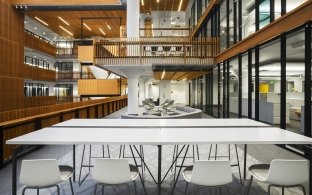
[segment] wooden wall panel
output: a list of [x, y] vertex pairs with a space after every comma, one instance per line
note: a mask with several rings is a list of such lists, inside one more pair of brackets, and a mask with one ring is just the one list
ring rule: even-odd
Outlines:
[[[43, 106], [50, 105], [55, 105], [56, 103], [56, 96], [38, 96], [34, 97], [25, 97], [24, 100], [24, 107], [26, 108]], [[40, 108], [44, 110], [46, 109], [44, 108]]]
[[68, 113], [64, 113], [63, 118], [64, 121], [72, 119], [76, 118], [75, 117], [75, 112], [72, 112]]
[[26, 32], [24, 32], [24, 38], [25, 36], [24, 42], [25, 40], [25, 46], [33, 49], [47, 54], [52, 56], [56, 57], [56, 48], [53, 44], [52, 46], [51, 44], [39, 39], [40, 38], [35, 37], [31, 35]]
[[42, 128], [49, 127], [56, 124], [60, 122], [60, 118], [57, 114], [56, 116], [50, 117], [42, 120], [41, 122], [41, 126]]
[[94, 48], [93, 45], [91, 46], [78, 46], [78, 60], [81, 62], [93, 62], [93, 58], [94, 56], [93, 52]]
[[119, 95], [120, 91], [119, 90], [119, 80], [117, 79], [80, 79], [82, 80], [78, 80], [78, 94], [81, 95]]
[[23, 77], [26, 79], [38, 80], [43, 81], [56, 81], [56, 71], [52, 70], [44, 69], [38, 67], [26, 65], [25, 63], [24, 68]]

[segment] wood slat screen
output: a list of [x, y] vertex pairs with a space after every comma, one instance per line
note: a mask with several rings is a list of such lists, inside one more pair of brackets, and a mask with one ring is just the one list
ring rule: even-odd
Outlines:
[[163, 38], [157, 37], [155, 38], [116, 38], [98, 39], [94, 41], [94, 62], [98, 65], [103, 65], [107, 64], [112, 65], [129, 65], [164, 64], [177, 64], [181, 65], [185, 64], [208, 65], [213, 64], [214, 58], [219, 52], [219, 38], [215, 37], [183, 38], [179, 37]]

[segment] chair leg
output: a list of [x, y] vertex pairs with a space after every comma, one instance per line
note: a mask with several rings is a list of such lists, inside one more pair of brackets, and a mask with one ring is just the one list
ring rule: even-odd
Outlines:
[[199, 149], [198, 145], [196, 145], [197, 153], [197, 160], [199, 160], [200, 159], [199, 154]]
[[25, 187], [22, 192], [22, 195], [24, 195], [27, 188], [28, 187]]
[[[176, 145], [174, 145], [174, 149], [172, 157], [172, 164], [173, 164], [175, 157], [174, 159], [176, 150]], [[171, 173], [173, 170], [173, 165], [171, 168]]]
[[215, 161], [217, 158], [217, 151], [218, 147], [216, 143], [215, 150]]
[[74, 191], [73, 187], [72, 180], [73, 179], [69, 178], [70, 184], [72, 195], [74, 195]]
[[188, 182], [186, 182], [185, 190], [184, 194], [186, 195], [187, 194], [188, 186]]
[[212, 148], [212, 144], [211, 143], [209, 151], [208, 160], [210, 160]]
[[108, 158], [110, 158], [110, 152], [109, 145], [105, 146], [107, 147], [108, 154]]
[[79, 182], [78, 182], [80, 186], [81, 182], [81, 177], [83, 165], [84, 156], [85, 150], [85, 144], [83, 147], [82, 157], [80, 167], [79, 178]]
[[222, 187], [219, 187], [219, 194], [222, 195]]
[[57, 190], [57, 194], [60, 195], [60, 188], [57, 184], [56, 186]]
[[195, 161], [195, 147], [196, 146], [192, 145], [193, 159], [193, 164]]
[[94, 195], [96, 195], [97, 189], [98, 184], [95, 185]]
[[119, 158], [121, 158], [122, 151], [123, 145], [120, 146]]
[[105, 158], [105, 146], [103, 144], [102, 147], [103, 158]]
[[102, 195], [104, 195], [104, 185], [102, 185]]
[[284, 187], [282, 187], [282, 195], [284, 195]]
[[133, 181], [134, 185], [134, 189], [135, 195], [137, 194], [137, 191], [136, 184], [135, 180]]
[[39, 187], [37, 190], [37, 195], [39, 195]]
[[250, 190], [253, 179], [253, 176], [251, 176], [250, 181], [248, 186], [247, 193], [245, 194], [249, 195]]
[[268, 194], [270, 195], [271, 187], [273, 186], [269, 185], [268, 188]]
[[238, 166], [240, 181], [242, 185], [242, 179], [241, 172], [240, 163], [238, 155], [237, 145], [235, 143], [234, 147], [235, 145], [236, 157]]
[[299, 187], [301, 187], [304, 195], [306, 195], [306, 191], [304, 186], [303, 185], [299, 185]]
[[92, 147], [92, 146], [90, 143], [89, 150], [89, 164], [88, 162], [89, 166], [88, 168], [90, 173], [91, 170], [91, 157], [92, 153], [91, 155]]

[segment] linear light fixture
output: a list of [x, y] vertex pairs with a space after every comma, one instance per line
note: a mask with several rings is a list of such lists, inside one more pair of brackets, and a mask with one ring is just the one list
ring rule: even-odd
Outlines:
[[180, 12], [183, 0], [180, 0], [179, 9], [178, 7], [178, 12]]
[[82, 24], [90, 31], [92, 31], [90, 27], [85, 23]]
[[106, 34], [100, 27], [99, 29], [103, 35], [107, 35]]
[[59, 16], [57, 17], [64, 23], [69, 26], [70, 24], [61, 17]]
[[111, 29], [110, 25], [107, 24], [108, 29], [111, 30]]
[[159, 3], [159, 0], [157, 0], [157, 3]]
[[161, 77], [161, 81], [164, 77], [165, 75], [165, 70], [164, 69]]
[[141, 5], [144, 6], [144, 0], [141, 0]]
[[39, 18], [37, 17], [34, 18], [39, 21], [45, 25], [48, 26], [48, 24]]
[[72, 36], [73, 36], [73, 33], [72, 33], [68, 30], [63, 27], [64, 26], [59, 26], [60, 28]]

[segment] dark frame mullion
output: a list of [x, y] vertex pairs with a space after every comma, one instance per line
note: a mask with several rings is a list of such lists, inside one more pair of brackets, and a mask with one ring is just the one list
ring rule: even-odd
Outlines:
[[223, 116], [221, 117], [225, 118], [226, 116], [226, 63], [227, 62], [223, 61], [223, 77], [222, 81], [223, 85], [223, 99], [222, 103], [223, 111]]
[[229, 6], [229, 0], [226, 0], [226, 26], [227, 24], [226, 29], [226, 37], [227, 35], [226, 44], [227, 48], [231, 47], [230, 46], [230, 33], [229, 22], [230, 24], [229, 17], [229, 13], [230, 15], [229, 11], [230, 13]]
[[217, 115], [219, 119], [221, 114], [220, 112], [220, 108], [221, 106], [220, 107], [221, 101], [221, 88], [220, 90], [221, 84], [221, 75], [220, 66], [222, 65], [218, 64], [218, 113]]
[[259, 23], [260, 19], [259, 21], [259, 10], [260, 0], [255, 0], [255, 30], [258, 31], [259, 29], [260, 24]]
[[305, 93], [305, 97], [304, 106], [305, 104], [304, 113], [304, 135], [310, 137], [311, 137], [311, 100], [310, 102], [311, 96], [311, 86], [312, 88], [311, 81], [311, 51], [312, 44], [311, 46], [311, 36], [312, 36], [311, 32], [311, 28], [312, 22], [311, 21], [307, 23], [305, 27], [305, 81], [304, 85]]
[[230, 64], [229, 62], [231, 61], [227, 60], [226, 63], [226, 77], [227, 75], [226, 82], [227, 80], [226, 85], [226, 118], [230, 118], [229, 111], [230, 113], [229, 109], [230, 105], [230, 91], [229, 93], [230, 89], [229, 90], [230, 86]]
[[211, 103], [210, 107], [211, 106], [210, 110], [212, 117], [213, 115], [213, 104], [214, 100], [213, 102], [214, 92], [213, 84], [214, 82], [214, 78], [213, 80], [214, 76], [213, 71], [211, 73], [210, 84], [211, 94], [210, 92], [211, 96]]
[[234, 0], [233, 3], [233, 11], [234, 9], [233, 14], [233, 19], [234, 21], [233, 20], [234, 29], [233, 27], [234, 31], [234, 41], [233, 39], [234, 44], [237, 43], [237, 1]]
[[257, 45], [255, 48], [255, 120], [258, 121], [259, 121], [259, 48]]
[[275, 0], [270, 0], [270, 22], [273, 22], [275, 19]]
[[242, 56], [240, 53], [238, 56], [238, 118], [242, 118]]
[[280, 38], [280, 51], [281, 65], [280, 63], [281, 69], [281, 86], [280, 92], [281, 90], [280, 101], [280, 128], [282, 129], [286, 129], [286, 81], [286, 57], [287, 53], [286, 48], [286, 35], [284, 34], [282, 34]]
[[239, 28], [238, 41], [241, 41], [242, 39], [242, 0], [238, 0], [238, 26]]
[[281, 0], [281, 14], [282, 16], [286, 14], [286, 0]]
[[250, 50], [252, 49], [248, 50], [248, 118], [251, 119], [252, 119], [252, 91], [253, 87], [252, 78], [252, 50]]

